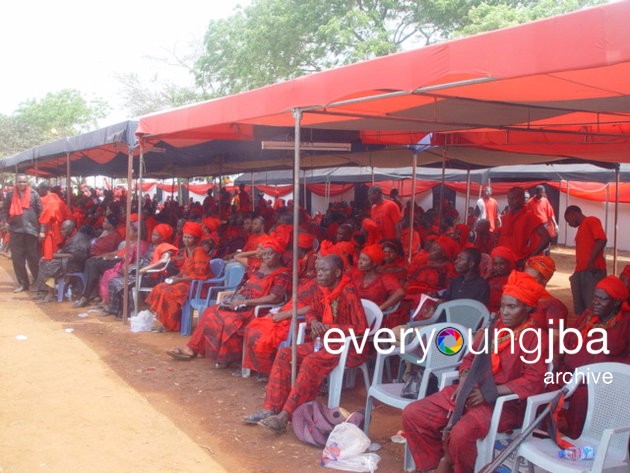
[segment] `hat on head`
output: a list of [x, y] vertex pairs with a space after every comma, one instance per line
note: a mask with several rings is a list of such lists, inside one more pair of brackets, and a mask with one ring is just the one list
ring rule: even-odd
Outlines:
[[200, 240], [204, 232], [201, 224], [200, 223], [188, 221], [184, 225], [182, 230], [183, 234], [188, 234], [193, 236]]
[[603, 290], [612, 298], [618, 300], [625, 301], [628, 297], [628, 290], [623, 282], [618, 277], [613, 275], [609, 275], [598, 282], [595, 287]]
[[546, 292], [544, 287], [531, 275], [520, 271], [512, 271], [509, 276], [506, 284], [503, 289], [503, 295], [509, 295], [529, 306], [534, 307], [536, 306], [539, 300]]

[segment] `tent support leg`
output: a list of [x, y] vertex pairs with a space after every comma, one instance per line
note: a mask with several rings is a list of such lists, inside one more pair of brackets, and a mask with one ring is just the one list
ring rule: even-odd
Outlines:
[[301, 127], [302, 110], [295, 108], [293, 112], [295, 127], [295, 138], [293, 180], [293, 196], [294, 204], [293, 209], [292, 264], [292, 321], [291, 325], [293, 330], [291, 352], [292, 359], [291, 370], [291, 385], [294, 386], [297, 375], [297, 327], [298, 293], [298, 254], [299, 204], [300, 190], [299, 186], [300, 182], [300, 161]]
[[417, 152], [413, 152], [412, 175], [412, 189], [410, 205], [409, 238], [409, 247], [408, 262], [410, 263], [412, 258], [413, 242], [413, 237], [415, 217], [416, 181], [416, 175], [418, 155]]

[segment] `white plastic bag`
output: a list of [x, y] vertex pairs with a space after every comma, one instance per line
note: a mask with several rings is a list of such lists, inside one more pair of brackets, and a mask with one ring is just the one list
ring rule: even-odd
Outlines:
[[332, 469], [359, 472], [368, 472], [372, 473], [376, 471], [380, 456], [374, 453], [364, 453], [370, 445], [370, 440], [364, 432], [357, 426], [347, 422], [343, 422], [335, 427], [329, 436], [322, 454], [321, 465]]
[[133, 317], [130, 317], [130, 327], [132, 332], [142, 332], [151, 331], [153, 326], [153, 321], [154, 317], [153, 313], [149, 310], [143, 310]]

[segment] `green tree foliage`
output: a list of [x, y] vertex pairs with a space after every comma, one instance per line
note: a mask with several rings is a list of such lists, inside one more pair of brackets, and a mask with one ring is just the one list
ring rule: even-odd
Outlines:
[[92, 129], [97, 125], [97, 120], [105, 117], [108, 109], [107, 105], [101, 99], [89, 100], [85, 99], [78, 90], [71, 89], [65, 89], [58, 92], [48, 94], [40, 100], [30, 99], [20, 104], [14, 115], [0, 115], [0, 156], [9, 156], [22, 150], [65, 136], [72, 136]]
[[575, 10], [604, 0], [337, 0], [254, 0], [249, 6], [239, 9], [229, 18], [210, 21], [205, 38], [205, 52], [198, 60], [194, 69], [197, 85], [213, 96], [230, 94], [315, 72], [448, 39], [453, 37], [477, 33]]

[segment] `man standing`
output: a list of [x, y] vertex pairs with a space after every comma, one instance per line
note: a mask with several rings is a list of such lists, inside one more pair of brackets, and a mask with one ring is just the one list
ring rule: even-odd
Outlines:
[[600, 220], [596, 217], [583, 215], [581, 208], [577, 206], [568, 206], [565, 211], [564, 218], [570, 226], [578, 229], [575, 237], [576, 249], [576, 266], [574, 272], [570, 278], [571, 289], [573, 298], [574, 312], [577, 316], [587, 309], [592, 301], [594, 289], [597, 283], [607, 275], [606, 264], [603, 252], [607, 242], [607, 237], [604, 231]]
[[372, 205], [371, 212], [371, 219], [376, 223], [382, 239], [390, 239], [394, 238], [401, 239], [401, 227], [400, 223], [402, 216], [398, 206], [393, 200], [384, 200], [382, 190], [379, 186], [372, 186], [368, 191], [368, 199]]
[[39, 218], [40, 228], [39, 238], [42, 250], [42, 258], [45, 260], [51, 260], [62, 244], [64, 239], [61, 229], [62, 223], [70, 216], [66, 205], [60, 197], [55, 193], [50, 191], [50, 186], [48, 182], [43, 181], [38, 185], [37, 190], [42, 202], [42, 211]]
[[498, 203], [492, 196], [492, 189], [490, 186], [486, 186], [483, 191], [483, 196], [477, 201], [475, 209], [475, 214], [478, 220], [484, 219], [490, 221], [490, 231], [492, 232], [501, 225], [500, 217], [498, 211]]
[[[244, 423], [259, 424], [277, 433], [283, 433], [294, 410], [299, 406], [316, 398], [321, 383], [338, 363], [341, 355], [330, 353], [324, 347], [316, 352], [313, 341], [298, 345], [297, 352], [298, 373], [295, 383], [291, 388], [291, 346], [280, 349], [273, 363], [265, 396], [264, 409], [244, 418]], [[306, 314], [306, 322], [310, 332], [311, 339], [318, 337], [324, 338], [325, 333], [331, 328], [338, 328], [348, 335], [351, 328], [357, 333], [363, 334], [368, 326], [358, 291], [351, 279], [343, 274], [343, 262], [338, 255], [327, 255], [316, 259], [316, 279], [321, 289], [321, 297], [314, 297]], [[366, 359], [367, 353], [357, 353], [354, 348], [350, 347], [346, 362], [349, 367], [359, 366]]]
[[517, 258], [517, 267], [522, 268], [526, 260], [531, 256], [542, 254], [543, 250], [548, 246], [550, 240], [550, 236], [542, 220], [529, 211], [525, 205], [525, 193], [523, 188], [519, 187], [513, 187], [508, 193], [508, 203], [509, 209], [503, 218], [501, 227], [499, 230], [498, 246], [505, 246], [511, 249]]
[[40, 252], [38, 239], [40, 226], [39, 219], [42, 209], [42, 204], [39, 195], [29, 186], [27, 176], [23, 174], [16, 174], [16, 186], [9, 192], [2, 208], [2, 220], [8, 227], [10, 234], [10, 245], [13, 267], [18, 284], [14, 292], [18, 293], [28, 290], [30, 284], [26, 266], [27, 262], [33, 279], [37, 279], [38, 273]]
[[541, 219], [545, 224], [551, 238], [555, 238], [558, 234], [558, 225], [555, 218], [555, 214], [552, 206], [547, 198], [544, 186], [538, 185], [535, 189], [535, 195], [528, 200], [527, 205], [530, 211]]

